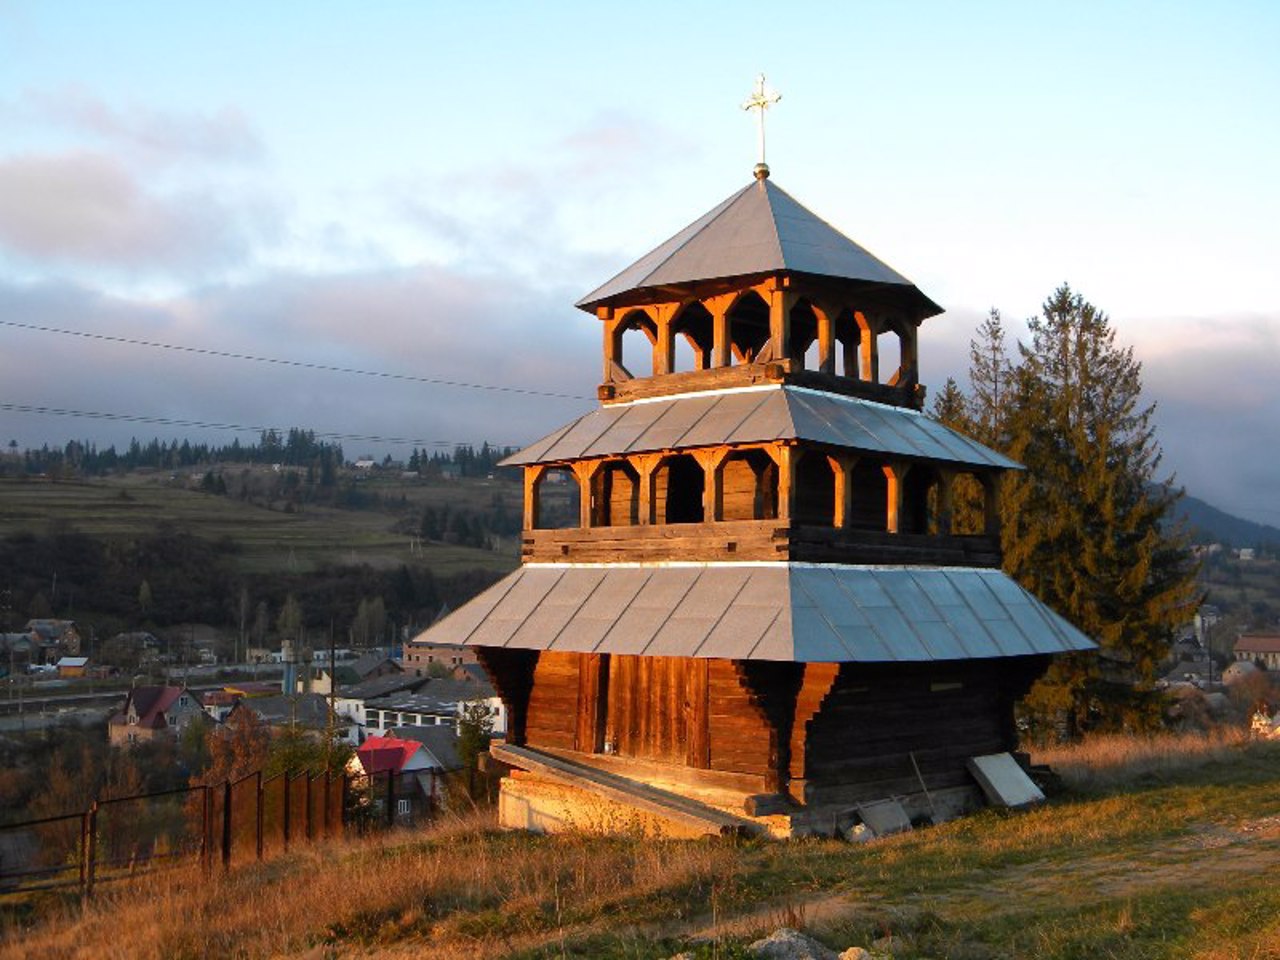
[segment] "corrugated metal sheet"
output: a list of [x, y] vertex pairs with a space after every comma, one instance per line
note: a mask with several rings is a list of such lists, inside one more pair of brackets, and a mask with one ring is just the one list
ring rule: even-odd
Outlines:
[[890, 662], [980, 659], [1095, 649], [1094, 643], [997, 569], [880, 567], [787, 563], [763, 564], [729, 563], [650, 565], [526, 565], [424, 633], [423, 641], [542, 650], [807, 662]]
[[747, 186], [583, 298], [577, 305], [590, 312], [598, 304], [634, 290], [714, 279], [788, 271], [859, 281], [892, 292], [918, 320], [943, 311], [903, 276], [826, 223], [769, 180], [757, 180]]
[[769, 442], [780, 439], [809, 441], [858, 451], [984, 467], [1019, 468], [1018, 464], [915, 411], [804, 388], [779, 386], [697, 394], [603, 407], [588, 414], [503, 461], [507, 465], [560, 462], [593, 457], [615, 456], [672, 449]]

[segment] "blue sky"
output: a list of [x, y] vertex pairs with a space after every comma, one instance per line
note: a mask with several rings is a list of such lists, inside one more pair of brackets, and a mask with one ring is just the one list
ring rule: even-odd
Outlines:
[[[1280, 281], [1280, 56], [1280, 5], [1272, 3], [873, 4], [310, 4], [0, 3], [0, 319], [402, 373], [594, 394], [599, 330], [571, 302], [747, 182], [754, 159], [754, 127], [739, 105], [761, 69], [784, 97], [769, 119], [769, 159], [777, 184], [915, 281], [948, 311], [921, 330], [923, 377], [933, 386], [963, 371], [966, 342], [987, 307], [1000, 307], [1013, 329], [1063, 280], [1105, 310], [1143, 363], [1170, 469], [1196, 494], [1243, 515], [1280, 525]], [[0, 402], [449, 441], [528, 442], [590, 404], [537, 400], [176, 355], [0, 326]], [[0, 432], [25, 444], [85, 437], [111, 443], [166, 430], [0, 411]]]

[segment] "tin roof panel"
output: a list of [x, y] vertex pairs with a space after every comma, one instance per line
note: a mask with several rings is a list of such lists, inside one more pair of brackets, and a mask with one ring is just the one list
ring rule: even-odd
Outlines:
[[800, 662], [881, 662], [984, 658], [1093, 649], [1087, 638], [996, 570], [963, 568], [924, 570], [908, 567], [863, 567], [840, 565], [732, 564], [620, 565], [528, 565], [505, 580], [422, 635], [422, 640], [496, 646], [659, 655], [793, 660]]

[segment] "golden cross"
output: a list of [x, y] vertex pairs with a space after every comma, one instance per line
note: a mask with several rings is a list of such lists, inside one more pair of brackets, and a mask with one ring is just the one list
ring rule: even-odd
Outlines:
[[743, 110], [756, 111], [758, 134], [759, 156], [759, 165], [764, 167], [766, 159], [765, 150], [765, 111], [770, 107], [780, 101], [782, 95], [767, 87], [764, 74], [760, 73], [757, 77], [753, 91], [746, 101], [742, 105]]

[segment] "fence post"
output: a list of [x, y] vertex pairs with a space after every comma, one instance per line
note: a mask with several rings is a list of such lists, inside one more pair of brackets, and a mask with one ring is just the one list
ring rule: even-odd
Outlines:
[[225, 782], [223, 792], [223, 803], [221, 841], [221, 857], [224, 870], [230, 869], [232, 846], [232, 781], [228, 778]]
[[314, 778], [311, 770], [306, 770], [303, 775], [305, 778], [305, 837], [308, 842], [312, 841], [314, 837], [313, 828], [313, 810], [312, 783]]
[[202, 794], [202, 823], [200, 847], [200, 860], [202, 868], [207, 870], [210, 865], [210, 850], [209, 852], [212, 812], [212, 797], [210, 787], [206, 784], [201, 786]]
[[349, 807], [349, 793], [351, 782], [351, 778], [348, 774], [344, 773], [342, 777], [341, 805], [340, 814], [342, 828], [345, 836], [346, 818], [346, 814]]
[[285, 771], [282, 775], [283, 781], [283, 811], [282, 816], [283, 850], [286, 854], [289, 849], [291, 818], [290, 777], [289, 772]]
[[332, 833], [331, 824], [331, 775], [329, 769], [326, 767], [324, 778], [324, 798], [323, 807], [324, 835], [326, 839], [330, 838]]
[[256, 806], [255, 823], [256, 857], [259, 862], [263, 859], [264, 851], [264, 792], [262, 770], [256, 772]]
[[91, 805], [87, 814], [86, 863], [86, 876], [84, 894], [86, 898], [92, 895], [96, 872], [96, 853], [97, 843], [96, 839], [97, 829], [98, 802], [96, 798]]
[[390, 827], [394, 826], [395, 808], [395, 772], [392, 768], [387, 770], [387, 826]]

